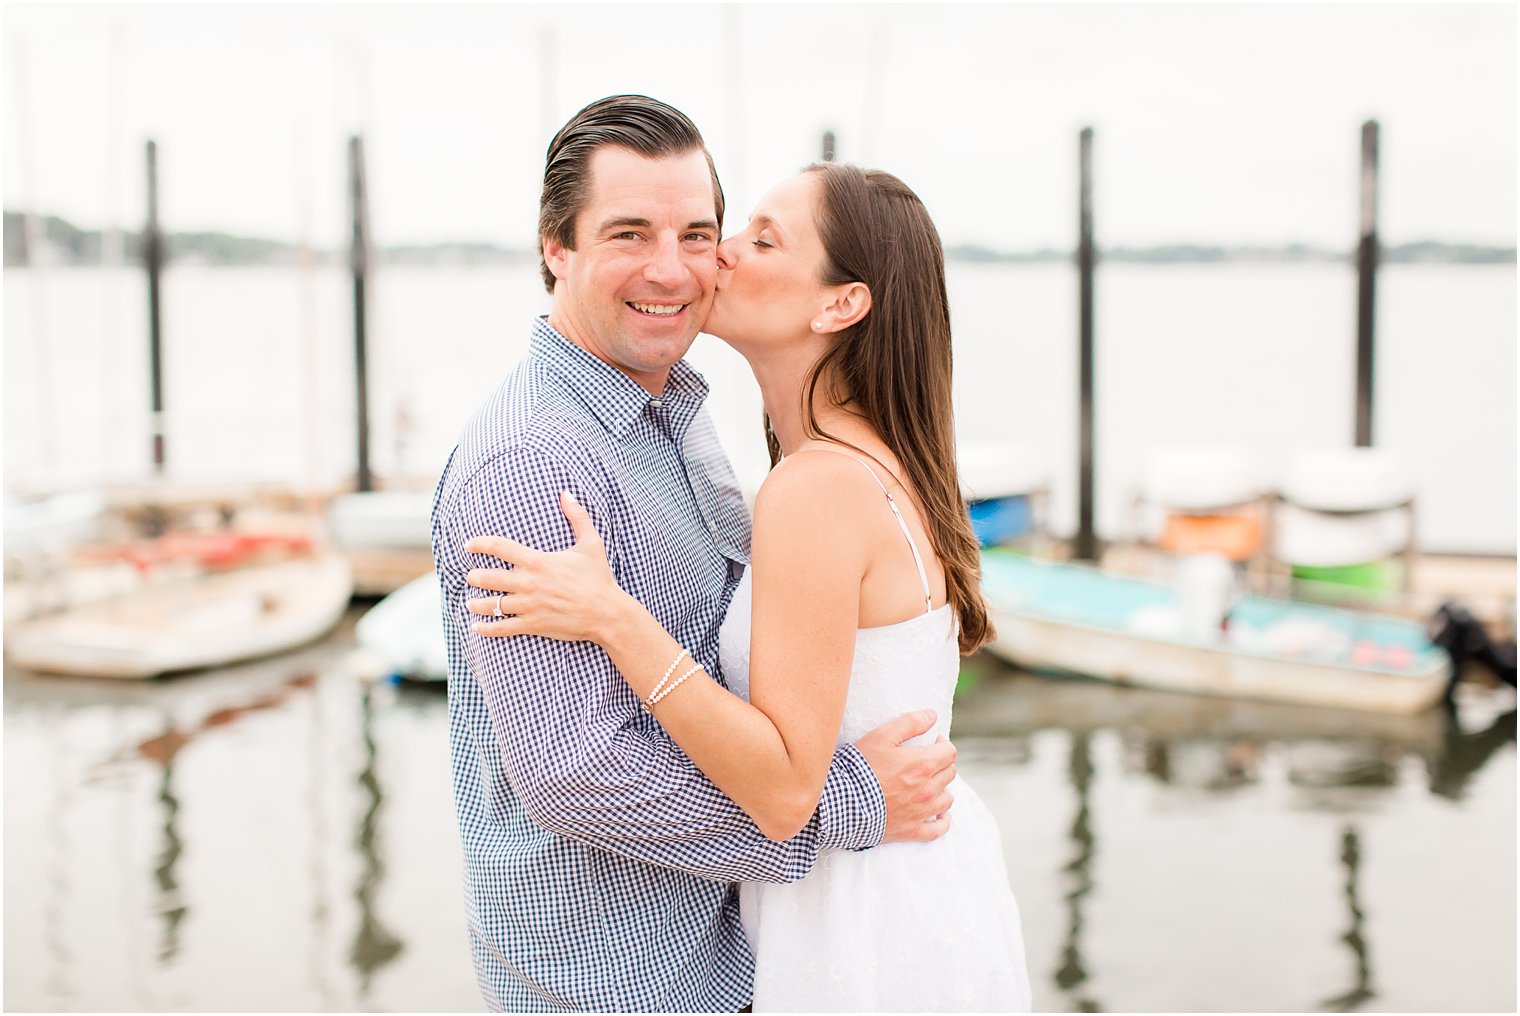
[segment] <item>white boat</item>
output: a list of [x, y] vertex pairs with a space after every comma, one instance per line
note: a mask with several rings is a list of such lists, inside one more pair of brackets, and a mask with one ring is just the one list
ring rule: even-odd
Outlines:
[[341, 547], [353, 549], [431, 550], [430, 514], [433, 495], [431, 491], [371, 491], [349, 493], [333, 497], [328, 506], [328, 521], [334, 541]]
[[355, 592], [359, 595], [382, 595], [392, 593], [411, 580], [432, 570], [430, 510], [433, 494], [426, 491], [374, 491], [346, 493], [333, 498], [327, 508], [328, 526], [334, 542], [346, 555], [354, 572]]
[[76, 492], [34, 499], [6, 498], [4, 509], [4, 552], [7, 559], [44, 555], [57, 552], [96, 537], [101, 527], [106, 505], [103, 496], [93, 492]]
[[1283, 481], [1272, 524], [1274, 557], [1290, 566], [1300, 592], [1334, 600], [1356, 597], [1383, 605], [1396, 590], [1409, 591], [1415, 557], [1415, 491], [1412, 477], [1398, 455], [1383, 448], [1320, 448], [1301, 453], [1292, 460]]
[[429, 682], [447, 681], [448, 671], [446, 649], [442, 626], [440, 590], [436, 573], [429, 574], [408, 582], [375, 605], [357, 622], [355, 634], [359, 647], [357, 669], [365, 676], [376, 679], [396, 677]]
[[1008, 441], [998, 442], [963, 442], [957, 448], [957, 464], [962, 491], [978, 541], [985, 545], [1009, 544], [1043, 532], [1049, 488], [1049, 469], [1042, 455], [1030, 445]]
[[1414, 713], [1436, 704], [1446, 691], [1451, 664], [1445, 651], [1431, 643], [1420, 623], [1359, 611], [1252, 596], [1243, 597], [1229, 609], [1227, 627], [1189, 625], [1189, 606], [1171, 586], [1079, 565], [1042, 563], [997, 550], [982, 553], [983, 588], [998, 635], [988, 651], [1010, 663], [1030, 670], [1062, 672], [1167, 690], [1396, 713]]
[[349, 565], [340, 554], [322, 553], [142, 586], [104, 602], [16, 625], [6, 632], [5, 651], [13, 665], [40, 672], [138, 680], [172, 672], [213, 667], [281, 652], [314, 640], [329, 631], [343, 615], [353, 590]]

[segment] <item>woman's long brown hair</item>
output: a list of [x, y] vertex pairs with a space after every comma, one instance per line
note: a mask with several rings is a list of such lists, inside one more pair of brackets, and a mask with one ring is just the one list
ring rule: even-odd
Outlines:
[[[959, 486], [953, 423], [951, 330], [942, 243], [924, 205], [913, 191], [892, 174], [839, 163], [817, 163], [804, 170], [819, 176], [822, 197], [815, 215], [827, 257], [822, 280], [828, 286], [860, 281], [869, 288], [873, 302], [866, 316], [837, 335], [836, 342], [811, 369], [803, 389], [804, 425], [809, 437], [839, 440], [820, 428], [812, 407], [818, 388], [865, 419], [893, 451], [918, 497], [931, 544], [946, 572], [948, 598], [959, 620], [960, 652], [971, 653], [994, 636], [980, 588], [980, 551]], [[772, 466], [779, 460], [779, 449], [767, 422], [766, 431]]]

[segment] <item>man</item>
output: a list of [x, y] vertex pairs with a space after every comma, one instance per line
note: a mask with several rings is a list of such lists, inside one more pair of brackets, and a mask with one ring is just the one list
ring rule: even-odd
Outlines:
[[470, 936], [479, 985], [490, 1007], [518, 1011], [735, 1011], [748, 1004], [753, 964], [739, 921], [735, 880], [792, 881], [805, 875], [822, 849], [867, 849], [886, 839], [930, 839], [946, 825], [929, 822], [953, 773], [953, 747], [903, 748], [901, 742], [930, 728], [932, 715], [907, 715], [837, 752], [817, 812], [798, 837], [773, 843], [687, 759], [637, 700], [598, 646], [534, 638], [488, 639], [470, 632], [468, 570], [500, 563], [462, 550], [471, 537], [499, 533], [542, 550], [566, 550], [572, 540], [558, 497], [569, 490], [592, 516], [618, 579], [715, 676], [719, 624], [748, 559], [749, 523], [737, 483], [703, 406], [707, 385], [682, 359], [704, 320], [714, 294], [723, 195], [700, 135], [684, 114], [645, 96], [615, 96], [587, 106], [562, 128], [549, 147], [540, 219], [544, 279], [553, 298], [551, 315], [535, 321], [530, 352], [466, 428], [439, 485], [433, 509], [433, 537], [449, 651], [451, 744]]

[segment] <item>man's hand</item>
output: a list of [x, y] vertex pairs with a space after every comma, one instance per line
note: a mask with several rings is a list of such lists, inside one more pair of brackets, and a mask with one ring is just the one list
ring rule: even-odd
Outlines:
[[950, 823], [948, 812], [954, 799], [946, 788], [956, 775], [956, 748], [941, 736], [935, 744], [926, 746], [904, 746], [903, 742], [931, 730], [937, 718], [932, 710], [904, 714], [872, 730], [854, 744], [874, 771], [885, 797], [887, 816], [883, 842], [932, 841], [945, 833]]

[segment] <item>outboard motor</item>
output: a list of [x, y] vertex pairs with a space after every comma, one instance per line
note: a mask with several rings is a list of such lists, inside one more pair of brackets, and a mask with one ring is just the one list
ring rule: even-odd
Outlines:
[[1446, 649], [1452, 660], [1452, 671], [1446, 694], [1450, 699], [1462, 669], [1470, 659], [1475, 661], [1492, 671], [1498, 679], [1512, 687], [1516, 686], [1516, 646], [1514, 642], [1495, 642], [1469, 610], [1455, 600], [1448, 600], [1439, 607], [1427, 622], [1426, 631], [1432, 642]]

